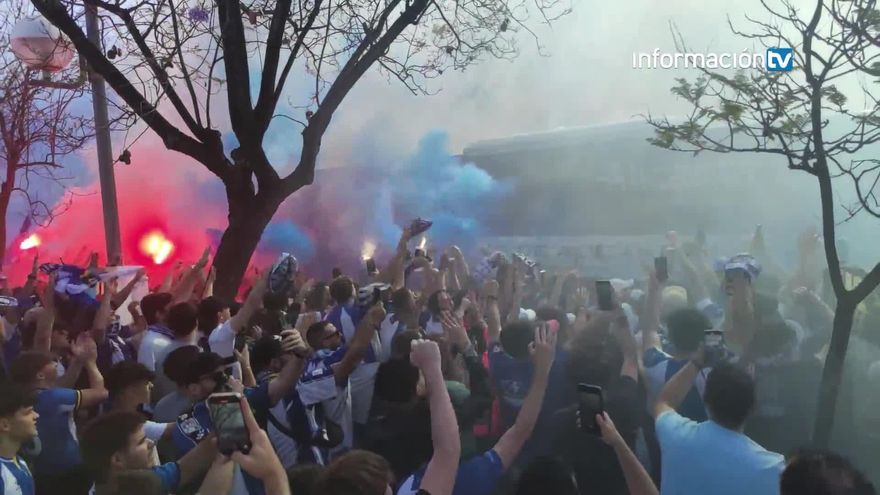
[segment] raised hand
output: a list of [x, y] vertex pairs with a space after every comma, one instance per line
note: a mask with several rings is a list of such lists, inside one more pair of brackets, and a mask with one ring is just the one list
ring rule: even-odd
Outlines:
[[557, 333], [550, 330], [546, 323], [536, 327], [533, 341], [529, 347], [530, 353], [535, 365], [536, 371], [549, 372], [555, 358], [557, 342]]
[[382, 323], [385, 319], [387, 315], [385, 308], [383, 303], [379, 302], [370, 308], [366, 316], [374, 325], [378, 325]]
[[292, 353], [297, 355], [303, 357], [310, 351], [304, 340], [301, 333], [295, 329], [289, 329], [281, 332], [282, 342], [282, 350], [286, 353]]
[[[285, 471], [265, 431], [261, 429], [254, 416], [247, 401], [241, 401], [242, 415], [250, 437], [251, 448], [247, 454], [237, 451], [231, 454], [231, 459], [236, 463], [247, 473], [265, 482], [283, 477], [286, 485]], [[282, 485], [281, 490], [287, 487]]]
[[441, 323], [445, 334], [449, 336], [450, 340], [461, 348], [465, 348], [470, 343], [465, 326], [463, 321], [454, 314], [448, 311], [444, 311], [441, 315]]
[[200, 270], [204, 268], [208, 263], [211, 252], [210, 246], [206, 247], [196, 265], [196, 268]]
[[412, 341], [411, 345], [410, 360], [412, 364], [420, 369], [424, 373], [432, 370], [439, 371], [441, 364], [441, 356], [438, 344], [434, 341], [420, 339]]
[[482, 296], [484, 299], [489, 298], [497, 298], [500, 288], [498, 281], [494, 279], [486, 281], [483, 287]]
[[625, 441], [617, 430], [615, 425], [606, 412], [599, 414], [597, 414], [595, 418], [600, 430], [602, 440], [611, 447], [621, 447], [625, 445]]
[[82, 332], [72, 344], [71, 346], [71, 350], [73, 357], [83, 363], [94, 363], [97, 359], [97, 346], [93, 338], [86, 332]]

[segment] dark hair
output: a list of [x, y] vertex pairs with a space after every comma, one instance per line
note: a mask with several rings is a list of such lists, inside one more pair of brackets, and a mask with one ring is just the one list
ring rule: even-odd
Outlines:
[[9, 369], [9, 374], [10, 380], [16, 383], [27, 386], [31, 384], [36, 378], [37, 374], [46, 366], [54, 362], [52, 356], [48, 353], [37, 351], [29, 351], [21, 354], [15, 359]]
[[441, 294], [448, 292], [444, 289], [440, 289], [431, 294], [426, 304], [427, 308], [432, 315], [439, 315], [441, 311], [439, 298]]
[[128, 446], [129, 438], [145, 422], [145, 418], [138, 412], [117, 411], [99, 416], [88, 424], [80, 436], [80, 449], [84, 462], [91, 473], [100, 484], [109, 478], [111, 457]]
[[318, 342], [313, 342], [317, 335], [321, 334], [326, 327], [332, 323], [325, 321], [319, 321], [309, 326], [306, 332], [306, 338], [307, 342], [312, 349], [317, 349], [321, 347]]
[[317, 282], [308, 293], [304, 301], [306, 308], [301, 310], [302, 312], [309, 311], [324, 311], [324, 298], [328, 285], [324, 282]]
[[173, 305], [168, 311], [166, 318], [166, 325], [174, 334], [177, 338], [189, 336], [196, 330], [198, 323], [198, 310], [196, 306], [188, 302], [184, 302]]
[[313, 465], [296, 465], [287, 470], [287, 476], [291, 494], [299, 495], [311, 495], [315, 493], [314, 488], [324, 468], [323, 466], [311, 464]]
[[781, 475], [780, 490], [780, 495], [874, 495], [876, 491], [872, 483], [845, 458], [834, 453], [822, 451], [800, 451], [793, 454]]
[[285, 293], [266, 292], [263, 297], [263, 306], [268, 311], [283, 311], [287, 309], [288, 305], [288, 295]]
[[250, 353], [250, 362], [255, 374], [259, 373], [268, 367], [273, 359], [280, 358], [283, 353], [281, 341], [270, 335], [266, 335], [256, 341]]
[[22, 409], [33, 407], [36, 403], [36, 397], [34, 393], [21, 384], [8, 382], [0, 382], [0, 417], [8, 417], [12, 416]]
[[522, 320], [518, 320], [506, 324], [503, 329], [500, 336], [500, 342], [505, 352], [515, 359], [526, 359], [529, 355], [529, 346], [534, 339], [534, 325], [530, 322]]
[[702, 312], [694, 308], [681, 308], [670, 313], [666, 318], [666, 322], [671, 342], [677, 351], [688, 353], [697, 351], [704, 339], [705, 331], [711, 329], [712, 325], [707, 316]]
[[404, 287], [392, 292], [392, 306], [395, 312], [399, 314], [409, 310], [413, 307], [413, 297], [411, 291], [405, 287]]
[[330, 285], [330, 294], [334, 301], [340, 304], [346, 304], [354, 295], [354, 283], [349, 277], [341, 276], [332, 281]]
[[208, 296], [200, 301], [197, 309], [198, 329], [206, 334], [210, 334], [219, 324], [219, 317], [218, 313], [230, 307], [228, 303], [215, 296]]
[[411, 342], [422, 338], [422, 334], [416, 329], [409, 329], [399, 333], [392, 338], [391, 347], [391, 357], [394, 358], [408, 359], [411, 351]]
[[134, 361], [122, 361], [113, 365], [105, 376], [105, 386], [111, 399], [116, 396], [128, 387], [146, 381], [152, 382], [155, 378], [155, 374], [144, 365]]
[[163, 311], [172, 301], [172, 294], [164, 292], [160, 293], [148, 294], [142, 299], [140, 304], [145, 320], [150, 325], [158, 324], [158, 312]]
[[376, 374], [375, 383], [375, 398], [389, 402], [400, 403], [408, 403], [417, 396], [417, 387], [419, 379], [419, 370], [411, 364], [408, 357], [404, 358], [393, 358], [380, 365]]
[[704, 396], [704, 400], [712, 420], [724, 427], [735, 430], [740, 428], [745, 422], [755, 403], [755, 385], [751, 376], [742, 368], [732, 364], [722, 364], [712, 369], [707, 378]]
[[190, 383], [189, 379], [190, 375], [188, 369], [197, 358], [202, 351], [196, 346], [190, 345], [178, 348], [168, 354], [163, 364], [163, 373], [178, 386], [184, 386]]
[[527, 466], [522, 473], [516, 487], [515, 495], [535, 495], [543, 493], [557, 495], [579, 495], [579, 491], [571, 468], [562, 460], [552, 457], [538, 457]]
[[314, 487], [314, 492], [323, 495], [384, 495], [392, 478], [391, 468], [387, 460], [375, 453], [362, 450], [353, 450], [332, 461], [324, 470], [319, 477]]

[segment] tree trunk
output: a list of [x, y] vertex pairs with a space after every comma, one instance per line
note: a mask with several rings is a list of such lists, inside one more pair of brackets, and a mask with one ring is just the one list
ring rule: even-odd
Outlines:
[[251, 258], [260, 240], [264, 230], [272, 218], [280, 204], [278, 200], [258, 195], [247, 200], [235, 199], [233, 195], [229, 197], [230, 205], [229, 224], [222, 237], [213, 261], [217, 273], [214, 288], [214, 294], [228, 301], [232, 301], [236, 295]]
[[813, 436], [813, 445], [820, 448], [828, 448], [831, 438], [838, 396], [841, 385], [845, 358], [847, 351], [857, 303], [850, 301], [851, 296], [844, 296], [838, 298], [833, 321], [833, 328], [830, 346], [825, 362], [820, 387], [816, 419]]

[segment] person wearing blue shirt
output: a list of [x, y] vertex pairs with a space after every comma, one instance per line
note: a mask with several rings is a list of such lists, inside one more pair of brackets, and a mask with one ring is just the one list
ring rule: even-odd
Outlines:
[[[299, 333], [295, 330], [285, 330], [282, 334], [282, 348], [285, 362], [277, 377], [270, 381], [264, 381], [256, 387], [243, 388], [241, 384], [226, 374], [227, 361], [214, 353], [202, 353], [194, 357], [190, 366], [186, 366], [186, 371], [190, 376], [185, 378], [187, 389], [196, 402], [192, 410], [179, 416], [175, 427], [171, 433], [171, 439], [179, 455], [187, 453], [198, 445], [214, 428], [206, 401], [211, 394], [217, 392], [238, 391], [243, 393], [261, 428], [266, 429], [271, 408], [281, 400], [293, 387], [303, 366], [302, 359], [297, 356], [304, 351], [305, 346]], [[245, 493], [256, 495], [264, 493], [262, 482], [244, 473], [236, 476], [234, 494]]]
[[[643, 357], [650, 405], [662, 388], [680, 369], [688, 364], [690, 360], [699, 350], [705, 338], [705, 332], [713, 327], [710, 321], [699, 309], [684, 308], [672, 312], [666, 319], [667, 327], [671, 343], [674, 349], [671, 355], [661, 349], [656, 325], [650, 324], [644, 329], [643, 344], [645, 349]], [[709, 370], [701, 370], [693, 385], [677, 410], [682, 416], [700, 423], [708, 419], [702, 399]]]
[[19, 385], [3, 382], [0, 386], [0, 493], [7, 495], [35, 495], [34, 479], [28, 466], [24, 459], [20, 457], [19, 452], [24, 444], [37, 436], [37, 421], [39, 416], [34, 409], [35, 402], [33, 394], [25, 388]]
[[163, 494], [177, 493], [179, 489], [203, 474], [217, 455], [216, 447], [212, 441], [201, 442], [193, 449], [177, 461], [157, 466], [152, 466], [155, 444], [145, 436], [143, 416], [135, 412], [119, 411], [101, 415], [87, 425], [83, 432], [81, 448], [83, 460], [95, 479], [95, 485], [90, 493], [97, 495], [117, 493], [119, 477], [125, 473], [138, 470], [149, 470], [152, 477], [157, 478]]
[[76, 411], [81, 408], [85, 409], [98, 406], [108, 397], [103, 378], [96, 365], [97, 351], [94, 341], [84, 333], [73, 346], [74, 362], [67, 374], [72, 374], [78, 369], [86, 369], [90, 388], [81, 390], [56, 387], [58, 378], [56, 365], [50, 354], [39, 352], [27, 352], [18, 357], [9, 370], [13, 381], [37, 393], [35, 411], [40, 415], [37, 421], [38, 437], [36, 442], [34, 469], [37, 495], [61, 493], [78, 495], [87, 493], [90, 485], [89, 477], [83, 468], [78, 446], [74, 416]]
[[676, 410], [686, 396], [702, 366], [702, 355], [684, 366], [666, 385], [661, 392], [654, 409], [656, 434], [662, 451], [662, 479], [661, 492], [665, 495], [698, 495], [709, 491], [718, 495], [778, 495], [780, 491], [780, 476], [785, 466], [784, 456], [766, 450], [742, 433], [746, 421], [755, 404], [755, 384], [750, 375], [743, 369], [731, 364], [718, 365], [708, 375], [704, 399], [709, 417], [708, 421], [698, 423], [681, 416]]

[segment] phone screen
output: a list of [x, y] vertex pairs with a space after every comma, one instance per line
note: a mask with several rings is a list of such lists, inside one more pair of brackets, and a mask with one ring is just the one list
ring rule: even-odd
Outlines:
[[602, 390], [599, 386], [583, 384], [578, 384], [578, 399], [581, 428], [585, 432], [597, 435], [602, 434], [595, 419], [596, 415], [604, 413]]
[[208, 402], [211, 416], [217, 436], [218, 448], [222, 453], [227, 454], [239, 450], [246, 452], [249, 450], [249, 435], [241, 410], [240, 399], [233, 394], [225, 394], [221, 396], [212, 396]]
[[612, 287], [610, 281], [596, 281], [595, 285], [596, 287], [598, 308], [603, 311], [609, 311], [613, 309]]
[[368, 274], [373, 274], [378, 272], [376, 264], [374, 259], [372, 258], [368, 258], [365, 260], [366, 268]]

